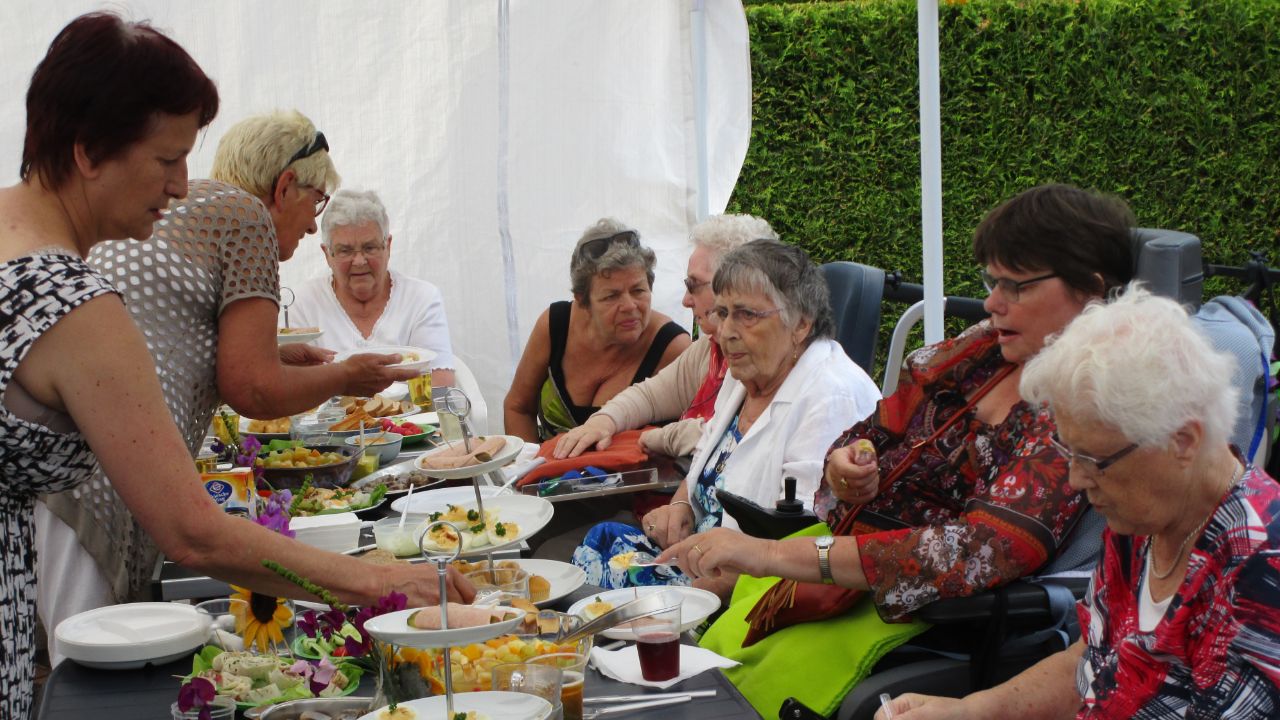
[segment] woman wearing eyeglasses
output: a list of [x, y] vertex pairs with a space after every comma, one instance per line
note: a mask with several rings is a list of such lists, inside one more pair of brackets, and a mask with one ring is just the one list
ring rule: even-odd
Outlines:
[[[864, 371], [851, 361], [832, 336], [834, 328], [825, 279], [802, 249], [770, 240], [755, 240], [725, 254], [713, 280], [715, 303], [711, 312], [719, 319], [716, 337], [730, 370], [716, 398], [714, 415], [704, 428], [686, 479], [669, 506], [646, 516], [640, 529], [617, 523], [603, 523], [590, 530], [572, 560], [587, 572], [587, 582], [605, 587], [623, 587], [640, 584], [689, 584], [691, 577], [666, 568], [633, 568], [610, 560], [620, 555], [640, 562], [657, 556], [662, 549], [687, 536], [696, 539], [712, 528], [738, 526], [723, 510], [716, 495], [725, 490], [770, 508], [783, 494], [785, 477], [797, 478], [797, 496], [809, 509], [821, 479], [824, 453], [842, 429], [871, 413], [881, 395]], [[692, 579], [695, 586], [716, 591], [728, 590], [712, 578]]]
[[455, 385], [453, 353], [442, 294], [434, 284], [389, 269], [392, 239], [387, 210], [375, 191], [341, 190], [334, 194], [322, 221], [322, 246], [330, 273], [307, 280], [298, 290], [290, 312], [299, 327], [318, 327], [325, 333], [320, 345], [338, 352], [377, 346], [408, 346], [425, 348], [437, 352], [431, 363], [431, 383], [434, 388]]
[[581, 424], [617, 393], [668, 365], [691, 344], [687, 333], [669, 318], [650, 309], [656, 259], [653, 251], [641, 245], [638, 232], [609, 217], [590, 226], [575, 246], [570, 267], [573, 300], [555, 302], [537, 319], [504, 402], [505, 431], [532, 442], [546, 440]]
[[[811, 528], [810, 535], [778, 541], [753, 538], [723, 529], [683, 541], [662, 554], [695, 578], [750, 575], [738, 582], [730, 608], [704, 637], [703, 644], [744, 663], [726, 672], [764, 715], [774, 716], [785, 697], [794, 696], [821, 714], [832, 714], [846, 689], [884, 653], [924, 629], [920, 624], [906, 624], [915, 610], [935, 600], [972, 594], [1030, 574], [1053, 557], [1088, 504], [1067, 482], [1067, 465], [1049, 442], [1055, 425], [1048, 412], [1022, 400], [1017, 385], [1025, 364], [1092, 301], [1125, 284], [1132, 277], [1132, 214], [1122, 201], [1063, 185], [1046, 185], [1027, 190], [989, 212], [975, 232], [973, 250], [990, 293], [984, 304], [992, 316], [956, 337], [917, 351], [905, 360], [896, 392], [881, 402], [874, 415], [843, 432], [830, 451], [814, 510], [827, 524]], [[834, 644], [811, 663], [802, 658], [780, 665], [778, 658], [799, 655], [798, 647], [850, 632], [861, 641]], [[796, 602], [796, 583], [833, 583], [831, 590], [807, 587]], [[773, 576], [789, 579], [782, 583], [759, 579]]]
[[[324, 135], [302, 114], [295, 111], [252, 116], [231, 127], [219, 141], [209, 179], [188, 182], [185, 197], [170, 203], [145, 241], [106, 241], [95, 245], [86, 260], [124, 295], [128, 310], [145, 337], [169, 407], [193, 456], [199, 449], [216, 409], [223, 401], [244, 417], [275, 418], [302, 412], [337, 394], [372, 394], [415, 373], [388, 367], [396, 356], [362, 355], [340, 363], [328, 363], [330, 356], [307, 346], [289, 345], [283, 354], [276, 341], [279, 294], [279, 263], [291, 257], [303, 236], [316, 231], [316, 219], [339, 180]], [[77, 612], [107, 604], [148, 598], [150, 577], [158, 551], [105, 477], [70, 493], [48, 496], [39, 508], [42, 616], [48, 627]]]
[[1086, 597], [1078, 605], [1083, 638], [1002, 685], [960, 700], [904, 694], [893, 701], [894, 718], [917, 720], [1005, 717], [1154, 718], [1272, 718], [1280, 713], [1280, 492], [1280, 485], [1229, 446], [1236, 411], [1232, 356], [1217, 352], [1176, 302], [1132, 288], [1116, 302], [1090, 307], [1026, 367], [1020, 389], [1031, 402], [1047, 402], [1057, 422], [1059, 452], [1070, 461], [1070, 482], [1106, 520], [1102, 553]]

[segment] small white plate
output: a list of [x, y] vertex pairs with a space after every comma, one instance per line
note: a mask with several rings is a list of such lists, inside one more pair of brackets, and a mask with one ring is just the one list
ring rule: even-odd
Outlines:
[[[549, 523], [554, 511], [552, 504], [545, 499], [532, 496], [509, 494], [501, 494], [484, 500], [485, 511], [496, 511], [500, 522], [509, 522], [518, 525], [519, 532], [502, 543], [474, 546], [461, 553], [465, 556], [489, 553], [523, 541], [534, 535]], [[412, 504], [411, 513], [445, 512], [447, 504], [452, 504], [468, 509], [476, 508], [473, 488], [462, 487], [435, 490], [422, 493], [423, 498], [449, 490], [464, 490], [465, 496], [456, 500], [420, 504], [418, 492], [408, 499]], [[480, 486], [483, 494], [487, 489], [502, 490], [491, 486]], [[402, 502], [403, 497], [391, 506]]]
[[319, 338], [323, 335], [322, 331], [317, 330], [312, 332], [304, 333], [277, 333], [277, 339], [278, 345], [285, 345], [310, 342]]
[[428, 349], [408, 346], [376, 346], [374, 347], [365, 347], [339, 353], [334, 358], [334, 362], [341, 362], [355, 354], [399, 354], [403, 357], [410, 354], [417, 355], [417, 360], [403, 361], [393, 366], [397, 368], [418, 370], [422, 372], [428, 371], [430, 362], [435, 358], [436, 352]]
[[[496, 608], [510, 611], [509, 616], [505, 619], [483, 625], [439, 630], [424, 630], [409, 625], [409, 618], [414, 612], [427, 608], [410, 608], [404, 610], [373, 617], [367, 620], [364, 627], [377, 640], [398, 645], [417, 648], [432, 648], [479, 643], [512, 632], [525, 616], [525, 612], [514, 608]], [[437, 606], [429, 607], [438, 611]]]
[[412, 422], [420, 426], [429, 425], [439, 428], [440, 424], [439, 415], [435, 412], [417, 412], [419, 413], [409, 415], [402, 420]]
[[90, 610], [65, 619], [55, 628], [55, 635], [65, 655], [87, 666], [105, 669], [130, 669], [139, 668], [149, 663], [160, 664], [187, 656], [204, 644], [210, 628], [209, 617], [197, 611], [194, 606], [172, 603], [150, 602], [115, 605]]
[[[552, 705], [538, 695], [501, 691], [483, 691], [481, 692], [459, 693], [453, 696], [453, 708], [455, 712], [475, 711], [494, 720], [543, 720], [551, 715]], [[447, 711], [446, 696], [434, 696], [400, 703], [398, 707], [411, 708], [418, 718], [444, 718]], [[359, 720], [378, 720], [379, 714], [390, 706], [385, 706], [359, 718]]]
[[[581, 615], [585, 606], [599, 599], [617, 606], [647, 594], [668, 591], [678, 592], [682, 595], [681, 612], [681, 633], [693, 629], [720, 607], [720, 598], [709, 591], [683, 586], [645, 586], [636, 588], [627, 588], [604, 591], [582, 599], [571, 606], [566, 613], [573, 615]], [[601, 632], [604, 637], [622, 640], [635, 640], [635, 636], [630, 628], [615, 628]]]
[[546, 579], [551, 584], [548, 599], [534, 603], [541, 608], [549, 607], [553, 603], [577, 590], [585, 583], [586, 575], [582, 569], [570, 563], [560, 561], [541, 559], [517, 559], [513, 561], [522, 569]]
[[[502, 435], [506, 442], [502, 449], [488, 461], [464, 467], [445, 469], [429, 468], [423, 465], [424, 460], [444, 452], [450, 448], [449, 444], [443, 445], [418, 457], [415, 461], [417, 468], [433, 476], [448, 479], [461, 479], [480, 476], [497, 469], [511, 462], [520, 452], [524, 445], [524, 441], [517, 436]], [[462, 444], [462, 440], [455, 440], [452, 444], [457, 445]]]

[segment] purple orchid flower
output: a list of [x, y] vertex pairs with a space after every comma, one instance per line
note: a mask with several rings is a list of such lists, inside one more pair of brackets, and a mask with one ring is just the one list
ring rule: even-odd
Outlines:
[[209, 705], [213, 700], [216, 694], [214, 684], [205, 678], [195, 677], [185, 683], [180, 687], [178, 699], [178, 708], [183, 712], [187, 712], [193, 709], [199, 709], [198, 716], [200, 720], [209, 720], [211, 716]]
[[306, 636], [315, 638], [320, 629], [318, 615], [315, 610], [307, 610], [296, 621], [298, 627]]

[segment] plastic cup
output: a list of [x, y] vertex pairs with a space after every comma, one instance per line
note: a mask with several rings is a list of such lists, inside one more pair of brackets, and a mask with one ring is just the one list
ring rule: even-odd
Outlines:
[[681, 611], [678, 606], [661, 613], [633, 621], [632, 627], [636, 637], [636, 645], [643, 678], [649, 681], [665, 681], [679, 676]]
[[497, 603], [504, 603], [516, 598], [530, 599], [529, 584], [530, 572], [517, 568], [498, 567], [498, 568], [471, 571], [465, 575], [472, 583], [476, 590], [476, 603], [497, 594]]
[[583, 699], [586, 667], [588, 659], [586, 655], [578, 653], [553, 653], [532, 658], [529, 662], [534, 664], [547, 665], [559, 668], [562, 672], [560, 701], [563, 706], [564, 720], [583, 720]]
[[553, 706], [553, 716], [562, 717], [563, 713], [561, 706], [561, 682], [562, 674], [559, 668], [546, 665], [530, 663], [510, 663], [496, 665], [492, 672], [492, 690], [517, 692], [535, 695], [547, 700]]
[[428, 372], [409, 380], [408, 385], [411, 402], [416, 405], [424, 412], [430, 412], [433, 407], [431, 398], [432, 394], [431, 376]]
[[398, 557], [414, 556], [419, 554], [418, 536], [422, 534], [422, 525], [421, 516], [408, 515], [402, 527], [400, 515], [384, 518], [375, 522], [373, 526], [373, 533], [377, 547], [392, 552]]
[[[210, 715], [211, 720], [233, 720], [237, 707], [235, 701], [229, 697], [217, 696], [209, 703]], [[199, 709], [194, 709], [184, 712], [179, 709], [178, 703], [174, 702], [171, 706], [171, 714], [172, 720], [196, 720], [199, 716]]]

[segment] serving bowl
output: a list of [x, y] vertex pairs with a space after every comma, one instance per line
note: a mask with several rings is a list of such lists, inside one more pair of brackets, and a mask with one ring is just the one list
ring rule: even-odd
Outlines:
[[386, 466], [392, 464], [401, 452], [404, 436], [388, 432], [381, 432], [371, 433], [367, 431], [362, 439], [359, 435], [348, 437], [344, 441], [346, 445], [357, 448], [364, 447], [367, 453], [372, 453], [378, 455], [380, 465]]
[[313, 486], [331, 488], [345, 487], [349, 484], [351, 475], [355, 465], [364, 451], [360, 448], [343, 445], [317, 445], [305, 447], [322, 452], [334, 452], [344, 457], [342, 461], [324, 465], [301, 467], [261, 467], [263, 478], [275, 490], [289, 489], [296, 490], [302, 486], [307, 475], [311, 475]]

